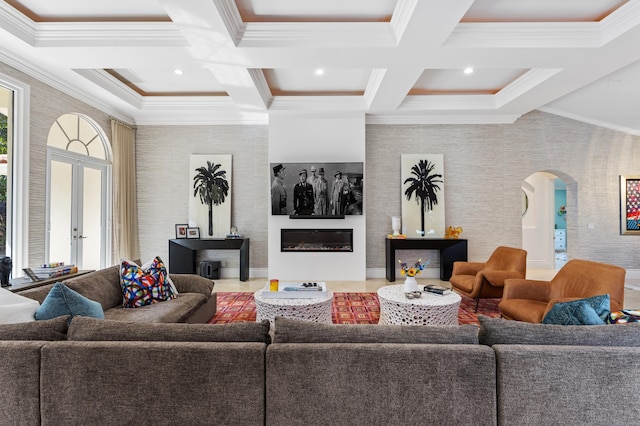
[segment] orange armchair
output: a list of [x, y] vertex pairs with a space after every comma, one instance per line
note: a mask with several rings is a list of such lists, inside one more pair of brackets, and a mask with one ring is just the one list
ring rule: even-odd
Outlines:
[[502, 301], [498, 304], [503, 318], [534, 323], [540, 323], [551, 308], [555, 303], [576, 300], [609, 293], [610, 299], [610, 311], [617, 311], [623, 309], [625, 276], [626, 270], [618, 266], [583, 260], [571, 260], [562, 267], [551, 281], [530, 280], [522, 279], [510, 279], [506, 281]]
[[451, 286], [460, 293], [472, 298], [476, 299], [476, 312], [480, 298], [498, 298], [502, 296], [505, 279], [518, 278], [524, 279], [526, 275], [526, 262], [527, 252], [522, 249], [500, 246], [492, 254], [486, 262], [455, 262], [450, 280]]

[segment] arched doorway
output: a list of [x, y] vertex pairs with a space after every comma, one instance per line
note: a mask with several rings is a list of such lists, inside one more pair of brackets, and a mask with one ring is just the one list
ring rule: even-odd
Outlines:
[[562, 267], [569, 257], [571, 231], [569, 233], [571, 214], [577, 212], [577, 184], [573, 178], [561, 172], [555, 171], [541, 171], [532, 174], [523, 181], [522, 186], [523, 207], [522, 226], [522, 236], [523, 248], [528, 251], [527, 265], [528, 269], [556, 270]]
[[105, 267], [110, 259], [110, 233], [109, 228], [111, 213], [111, 150], [103, 131], [92, 119], [80, 114], [65, 114], [57, 119], [50, 129], [47, 142], [47, 225], [46, 262], [62, 262], [75, 265], [80, 269], [100, 269]]

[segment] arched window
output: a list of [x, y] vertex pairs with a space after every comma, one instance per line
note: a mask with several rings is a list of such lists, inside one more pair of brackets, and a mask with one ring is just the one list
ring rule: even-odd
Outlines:
[[111, 150], [106, 136], [100, 127], [87, 116], [71, 113], [59, 117], [51, 127], [47, 141], [47, 262], [62, 262], [75, 265], [80, 269], [99, 269], [105, 267], [110, 260], [111, 174]]

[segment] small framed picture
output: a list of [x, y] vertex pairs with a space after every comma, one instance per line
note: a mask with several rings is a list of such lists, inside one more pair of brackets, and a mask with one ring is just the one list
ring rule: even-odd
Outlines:
[[176, 239], [183, 239], [187, 238], [187, 229], [189, 229], [187, 224], [177, 224], [175, 225]]
[[200, 231], [199, 227], [191, 227], [187, 228], [187, 238], [190, 239], [199, 239], [200, 237]]

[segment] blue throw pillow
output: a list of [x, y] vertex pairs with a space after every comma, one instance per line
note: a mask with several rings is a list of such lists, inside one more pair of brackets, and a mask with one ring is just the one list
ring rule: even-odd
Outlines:
[[567, 302], [557, 303], [552, 307], [544, 318], [542, 323], [547, 324], [570, 325], [603, 325], [610, 313], [610, 298], [608, 294]]
[[104, 319], [104, 312], [100, 303], [91, 300], [71, 289], [61, 283], [56, 283], [52, 288], [40, 306], [35, 313], [35, 320], [46, 320], [65, 315], [76, 316], [83, 316]]

